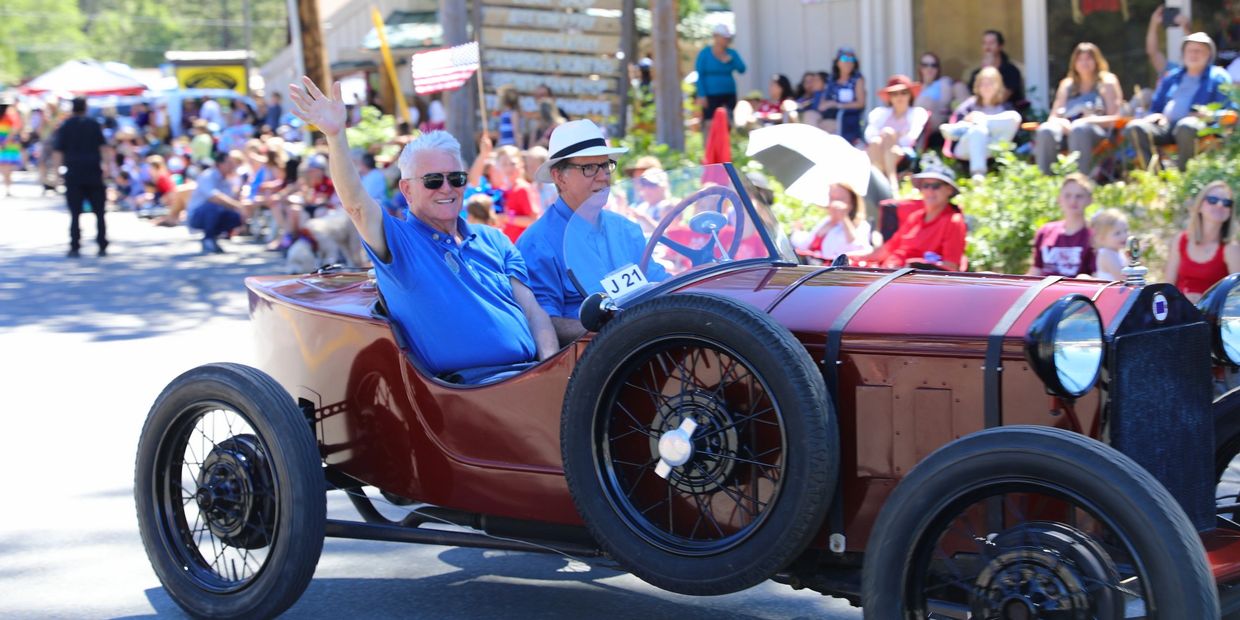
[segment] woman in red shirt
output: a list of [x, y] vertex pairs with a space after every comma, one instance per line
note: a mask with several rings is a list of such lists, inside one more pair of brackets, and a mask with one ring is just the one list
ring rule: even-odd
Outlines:
[[1193, 302], [1197, 302], [1208, 288], [1230, 273], [1240, 272], [1240, 246], [1234, 238], [1230, 226], [1234, 201], [1232, 189], [1222, 180], [1207, 184], [1188, 205], [1189, 214], [1186, 229], [1177, 235], [1169, 248], [1165, 279], [1171, 282]]
[[923, 206], [909, 214], [892, 237], [875, 251], [861, 259], [867, 263], [893, 268], [911, 266], [936, 268], [948, 271], [958, 271], [963, 268], [967, 232], [965, 220], [959, 209], [950, 203], [950, 199], [959, 191], [952, 170], [936, 162], [928, 165], [911, 179], [923, 196]]

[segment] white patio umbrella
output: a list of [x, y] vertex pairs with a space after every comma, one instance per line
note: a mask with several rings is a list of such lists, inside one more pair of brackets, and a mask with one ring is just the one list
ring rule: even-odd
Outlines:
[[90, 60], [73, 60], [65, 62], [19, 87], [19, 91], [25, 94], [62, 93], [80, 96], [115, 95], [137, 95], [147, 90], [147, 85], [132, 76], [120, 74], [108, 68], [102, 63]]
[[856, 148], [839, 136], [828, 133], [812, 125], [797, 123], [771, 125], [750, 132], [746, 154], [760, 162], [768, 174], [780, 181], [789, 196], [810, 203], [824, 205], [828, 203], [830, 185], [837, 183], [846, 183], [862, 196], [866, 194], [869, 185], [871, 164], [866, 153]]

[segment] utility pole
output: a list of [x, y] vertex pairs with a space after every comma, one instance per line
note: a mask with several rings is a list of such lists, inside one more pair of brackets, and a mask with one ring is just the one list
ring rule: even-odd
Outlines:
[[[473, 107], [477, 97], [475, 80], [470, 80], [460, 88], [443, 93], [447, 117], [446, 128], [461, 144], [463, 157], [467, 163], [473, 160], [476, 155], [475, 135], [476, 131], [475, 117], [477, 112]], [[443, 29], [444, 45], [449, 47], [468, 43], [468, 33], [467, 28], [469, 17], [467, 3], [460, 0], [439, 0], [439, 15]]]
[[331, 87], [330, 74], [326, 51], [323, 42], [321, 24], [319, 16], [317, 0], [297, 0], [298, 18], [300, 28], [302, 53], [305, 73], [325, 92], [330, 92]]
[[684, 151], [685, 145], [683, 110], [683, 97], [680, 87], [679, 56], [676, 31], [677, 13], [675, 0], [652, 0], [652, 35], [654, 46], [654, 90], [656, 113], [656, 138], [658, 142], [678, 151]]
[[251, 76], [253, 53], [252, 28], [253, 17], [252, 10], [252, 0], [242, 0], [243, 4], [244, 26], [245, 64], [245, 78], [244, 82], [247, 95], [251, 95], [250, 76]]
[[630, 67], [636, 60], [636, 47], [635, 16], [636, 0], [624, 0], [621, 18], [621, 48], [623, 56], [619, 64], [619, 99], [620, 110], [618, 116], [618, 135], [622, 137], [627, 134], [630, 105], [630, 84], [629, 71]]

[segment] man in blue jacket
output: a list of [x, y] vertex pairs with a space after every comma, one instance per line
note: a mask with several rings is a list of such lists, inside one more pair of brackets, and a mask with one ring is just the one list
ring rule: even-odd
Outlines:
[[1182, 46], [1183, 65], [1172, 69], [1159, 81], [1151, 105], [1151, 114], [1129, 123], [1125, 129], [1125, 135], [1136, 150], [1140, 161], [1149, 161], [1153, 144], [1162, 145], [1174, 142], [1177, 146], [1177, 166], [1182, 170], [1195, 153], [1196, 139], [1200, 130], [1207, 124], [1196, 107], [1214, 103], [1228, 104], [1229, 100], [1220, 87], [1231, 82], [1230, 76], [1224, 68], [1212, 65], [1217, 49], [1213, 39], [1202, 31], [1187, 36]]

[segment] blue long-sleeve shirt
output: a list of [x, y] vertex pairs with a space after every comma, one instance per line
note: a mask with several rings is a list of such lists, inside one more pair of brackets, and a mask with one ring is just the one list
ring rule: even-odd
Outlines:
[[[1192, 106], [1205, 105], [1216, 102], [1229, 106], [1229, 98], [1221, 91], [1221, 86], [1231, 82], [1230, 76], [1224, 68], [1212, 65], [1200, 77], [1198, 88], [1192, 99]], [[1159, 81], [1151, 103], [1151, 111], [1158, 112], [1163, 112], [1175, 94], [1186, 72], [1185, 68], [1181, 66], [1173, 69], [1169, 72]], [[1185, 116], [1190, 111], [1184, 111]]]
[[696, 88], [697, 95], [701, 97], [736, 94], [738, 89], [732, 72], [744, 74], [747, 67], [738, 52], [732, 49], [727, 49], [730, 59], [728, 63], [721, 62], [713, 53], [710, 45], [701, 50], [696, 60], [695, 66], [698, 76]]

